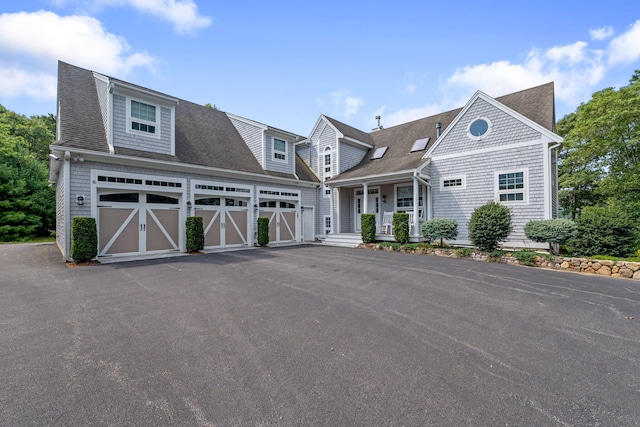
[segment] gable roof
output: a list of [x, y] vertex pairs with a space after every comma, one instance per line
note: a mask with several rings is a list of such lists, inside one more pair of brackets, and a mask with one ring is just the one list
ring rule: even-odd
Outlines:
[[[274, 174], [263, 169], [225, 112], [176, 98], [175, 113], [175, 156], [125, 148], [116, 146], [114, 150], [116, 155], [177, 162], [185, 164], [275, 176]], [[53, 144], [62, 148], [72, 148], [109, 153], [109, 148], [103, 122], [94, 76], [92, 72], [60, 61], [58, 68], [58, 87], [60, 139]], [[167, 95], [109, 77], [110, 81], [126, 84], [130, 88], [138, 89], [165, 98], [171, 98]], [[304, 173], [300, 179], [319, 182], [313, 174]], [[294, 174], [277, 174], [281, 177], [295, 179]]]
[[[429, 151], [438, 138], [436, 131], [436, 123], [441, 123], [441, 135], [461, 112], [462, 108], [453, 110], [388, 128], [384, 128], [367, 134], [373, 146], [358, 165], [332, 178], [328, 181], [338, 182], [344, 180], [404, 172], [412, 172], [426, 161], [422, 157]], [[548, 130], [554, 132], [555, 126], [554, 87], [552, 82], [546, 84], [499, 97], [494, 99]], [[429, 142], [423, 151], [410, 152], [414, 142], [418, 139], [429, 137]], [[390, 147], [381, 159], [371, 160], [372, 154], [376, 148], [385, 146]]]
[[326, 118], [328, 122], [332, 124], [338, 131], [344, 135], [344, 137], [350, 138], [366, 143], [371, 144], [373, 143], [369, 134], [332, 118], [325, 115], [324, 117]]

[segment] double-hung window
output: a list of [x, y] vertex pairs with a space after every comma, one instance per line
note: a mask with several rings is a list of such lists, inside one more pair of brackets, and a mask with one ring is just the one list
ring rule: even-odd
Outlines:
[[497, 189], [496, 188], [498, 201], [505, 203], [527, 203], [527, 170], [519, 170], [521, 171], [499, 172], [496, 173]]
[[[412, 184], [407, 186], [396, 186], [396, 210], [401, 211], [414, 206], [413, 201], [413, 188]], [[422, 190], [422, 186], [420, 186], [418, 204], [421, 208], [423, 205]]]
[[273, 146], [272, 144], [273, 152], [273, 156], [274, 160], [282, 161], [287, 162], [287, 145], [286, 141], [278, 138], [273, 138]]
[[154, 135], [156, 135], [157, 125], [157, 118], [156, 116], [157, 110], [156, 106], [133, 100], [130, 100], [130, 129], [134, 131]]
[[331, 147], [327, 146], [324, 150], [324, 177], [330, 177], [333, 175], [332, 172], [332, 154]]

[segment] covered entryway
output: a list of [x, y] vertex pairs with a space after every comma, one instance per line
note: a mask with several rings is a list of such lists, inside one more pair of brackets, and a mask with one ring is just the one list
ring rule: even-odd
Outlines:
[[136, 192], [105, 192], [98, 195], [98, 222], [99, 256], [128, 255], [174, 251], [180, 251], [180, 199], [174, 195], [166, 195], [154, 193]]
[[300, 234], [300, 193], [295, 190], [286, 190], [259, 188], [258, 216], [261, 218], [269, 218], [269, 239], [270, 243], [281, 243], [300, 242], [301, 238]]
[[[361, 231], [361, 216], [364, 211], [364, 189], [354, 189], [355, 193], [354, 198], [355, 206], [354, 210], [355, 214], [355, 228], [356, 232]], [[368, 188], [367, 203], [367, 213], [375, 213], [377, 223], [379, 220], [380, 205], [379, 194], [380, 191], [378, 187], [373, 188]]]

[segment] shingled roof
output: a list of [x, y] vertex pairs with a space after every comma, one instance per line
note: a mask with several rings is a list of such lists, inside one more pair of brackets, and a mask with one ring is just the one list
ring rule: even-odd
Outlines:
[[[294, 174], [276, 174], [264, 170], [250, 150], [226, 114], [222, 111], [199, 105], [179, 98], [175, 110], [175, 156], [130, 149], [116, 146], [114, 150], [116, 155], [168, 161], [201, 166], [295, 179]], [[60, 106], [60, 131], [61, 139], [53, 144], [62, 147], [75, 148], [108, 153], [109, 149], [104, 127], [99, 125], [88, 126], [87, 123], [103, 124], [93, 72], [59, 61], [58, 74], [58, 94]], [[301, 171], [297, 161], [298, 175], [301, 180], [319, 182], [315, 176], [305, 169]], [[167, 95], [125, 82], [128, 86], [134, 87], [166, 97]], [[121, 80], [110, 78], [114, 82], [122, 82]]]
[[[381, 175], [414, 170], [424, 163], [422, 156], [436, 142], [436, 123], [441, 123], [441, 133], [447, 128], [463, 109], [459, 108], [453, 110], [388, 128], [384, 128], [370, 133], [357, 131], [367, 136], [360, 136], [359, 140], [371, 143], [374, 147], [370, 149], [361, 162], [351, 169], [333, 177], [329, 181], [338, 181], [347, 179]], [[496, 98], [501, 103], [514, 110], [550, 131], [555, 131], [554, 87], [553, 82]], [[410, 153], [411, 149], [415, 141], [423, 138], [430, 138], [426, 150]], [[381, 159], [371, 160], [372, 155], [376, 148], [389, 147]], [[330, 119], [331, 123], [343, 133], [342, 129], [355, 129], [334, 119]]]

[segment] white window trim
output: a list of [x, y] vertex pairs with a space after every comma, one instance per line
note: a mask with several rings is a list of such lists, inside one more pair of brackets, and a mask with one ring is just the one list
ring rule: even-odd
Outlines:
[[[529, 181], [528, 168], [518, 168], [520, 169], [515, 169], [495, 171], [494, 176], [495, 200], [497, 202], [506, 205], [529, 205], [529, 200], [528, 198], [529, 194]], [[499, 190], [499, 175], [506, 174], [519, 173], [523, 173], [524, 187], [521, 191], [507, 190]], [[500, 201], [500, 195], [505, 194], [520, 193], [520, 192], [524, 193], [522, 201]]]
[[[161, 139], [161, 130], [159, 117], [160, 117], [161, 106], [155, 103], [131, 97], [125, 97], [126, 105], [126, 133], [158, 139]], [[131, 112], [131, 102], [134, 101], [155, 107], [155, 122], [151, 122], [137, 118], [132, 117]], [[155, 133], [144, 132], [135, 130], [131, 128], [131, 123], [135, 121], [142, 124], [154, 126], [156, 131]]]
[[[326, 235], [331, 233], [331, 215], [324, 215], [323, 218], [323, 224], [324, 235]], [[329, 219], [329, 225], [327, 228], [327, 219]]]
[[[288, 155], [288, 151], [289, 141], [288, 141], [284, 139], [271, 136], [271, 144], [272, 152], [271, 159], [276, 162], [284, 163], [288, 163], [289, 156]], [[284, 151], [278, 150], [275, 149], [275, 140], [284, 141], [285, 145], [285, 149]], [[285, 159], [280, 159], [276, 157], [276, 153], [284, 154]]]
[[[405, 182], [407, 183], [394, 184], [394, 196], [393, 203], [394, 211], [398, 212], [402, 212], [413, 209], [413, 207], [397, 207], [398, 195], [398, 187], [411, 187], [413, 196], [413, 182]], [[423, 209], [425, 202], [425, 196], [423, 193], [423, 186], [421, 183], [419, 186], [419, 196], [422, 197], [422, 204], [419, 204], [419, 209]], [[420, 201], [417, 202], [420, 203]]]
[[331, 189], [328, 185], [324, 185], [322, 190], [323, 192], [323, 197], [326, 198], [330, 198], [331, 196], [331, 191], [329, 191], [329, 194], [327, 194], [326, 190], [331, 190]]
[[[454, 191], [466, 189], [466, 175], [457, 175], [453, 176], [444, 176], [440, 178], [440, 190], [443, 191]], [[460, 179], [462, 183], [460, 186], [453, 186], [445, 187], [444, 184], [445, 181], [455, 180]]]
[[[326, 145], [322, 152], [321, 161], [321, 165], [323, 173], [322, 177], [328, 178], [333, 176], [333, 169], [335, 161], [335, 158], [334, 153], [331, 147], [332, 146]], [[325, 157], [327, 154], [331, 156], [330, 158], [331, 162], [329, 166], [330, 166], [330, 171], [328, 172], [325, 171], [326, 167], [325, 162]]]
[[[471, 139], [477, 141], [479, 141], [485, 138], [491, 133], [492, 129], [492, 123], [487, 117], [481, 116], [477, 116], [471, 120], [467, 126], [467, 136]], [[488, 125], [488, 129], [487, 130], [484, 134], [480, 136], [476, 136], [471, 134], [470, 129], [472, 124], [478, 120], [482, 120], [486, 121]]]

